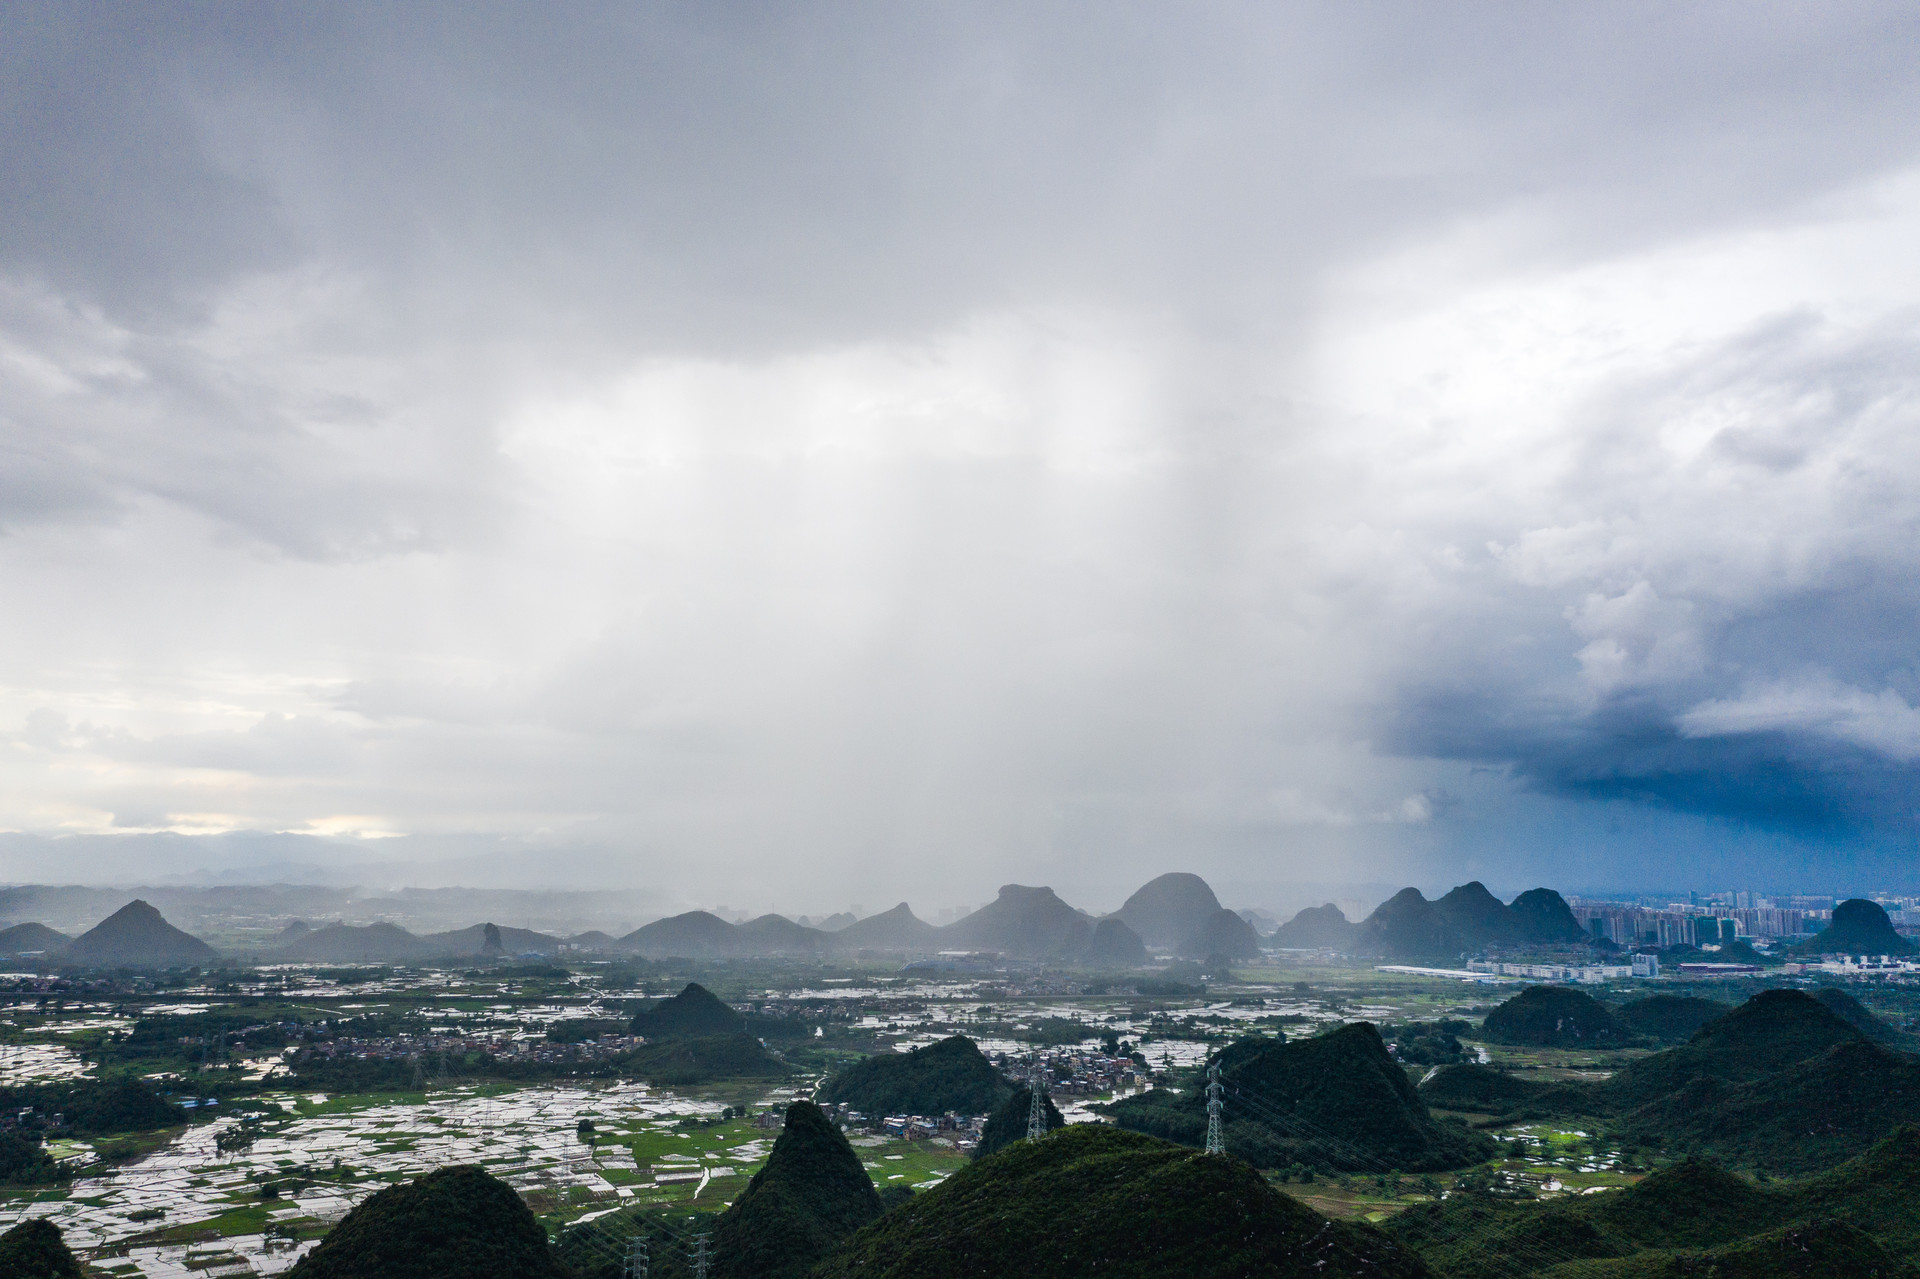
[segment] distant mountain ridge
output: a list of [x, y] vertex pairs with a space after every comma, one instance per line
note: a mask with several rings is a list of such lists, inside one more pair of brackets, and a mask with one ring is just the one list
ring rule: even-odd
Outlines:
[[[735, 924], [709, 911], [695, 910], [652, 921], [618, 938], [596, 930], [563, 939], [540, 931], [482, 923], [420, 936], [395, 923], [318, 925], [297, 918], [270, 940], [243, 949], [244, 956], [307, 963], [408, 963], [468, 957], [555, 956], [570, 950], [633, 954], [652, 960], [844, 955], [865, 952], [931, 956], [940, 952], [977, 953], [1112, 969], [1146, 966], [1149, 948], [1189, 959], [1251, 960], [1263, 942], [1245, 914], [1225, 908], [1203, 878], [1186, 871], [1160, 875], [1130, 895], [1120, 909], [1102, 917], [1070, 905], [1050, 887], [1006, 884], [990, 903], [951, 923], [937, 927], [916, 916], [906, 901], [864, 918], [825, 916], [815, 928], [776, 913]], [[1273, 946], [1335, 949], [1369, 957], [1430, 960], [1449, 959], [1486, 945], [1576, 943], [1585, 938], [1558, 892], [1537, 887], [1503, 904], [1476, 880], [1429, 901], [1414, 887], [1399, 891], [1356, 925], [1331, 904], [1301, 910], [1266, 940]], [[90, 931], [84, 947], [37, 922], [0, 930], [0, 954], [47, 954], [52, 963], [210, 963], [220, 958], [214, 948], [167, 923], [148, 902], [136, 900]]]
[[[831, 931], [808, 927], [778, 915], [767, 915], [736, 925], [706, 911], [692, 911], [650, 923], [617, 940], [615, 947], [652, 959], [737, 957], [760, 955], [850, 953], [863, 950], [925, 954], [944, 950], [997, 952], [1017, 957], [1077, 962], [1095, 953], [1096, 918], [1065, 903], [1050, 887], [1002, 885], [994, 901], [951, 924], [937, 927], [917, 918], [906, 903]], [[1100, 941], [1100, 963], [1142, 962], [1127, 934], [1108, 929]], [[1233, 922], [1251, 936], [1251, 929], [1234, 915]]]
[[1553, 889], [1536, 888], [1518, 895], [1512, 903], [1503, 903], [1478, 881], [1471, 881], [1430, 902], [1413, 886], [1400, 890], [1359, 923], [1352, 923], [1332, 904], [1303, 909], [1274, 933], [1270, 944], [1285, 948], [1343, 950], [1370, 957], [1400, 959], [1448, 959], [1492, 945], [1573, 944], [1587, 940], [1564, 899]]

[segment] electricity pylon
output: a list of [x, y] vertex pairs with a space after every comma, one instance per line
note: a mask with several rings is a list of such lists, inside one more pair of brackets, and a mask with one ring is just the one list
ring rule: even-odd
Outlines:
[[703, 1232], [694, 1237], [694, 1252], [690, 1262], [696, 1279], [708, 1279], [709, 1267], [711, 1258], [708, 1249], [710, 1234]]
[[1036, 1051], [1030, 1078], [1030, 1104], [1028, 1122], [1027, 1139], [1035, 1139], [1046, 1134], [1045, 1091], [1043, 1080], [1043, 1068], [1040, 1054]]
[[1222, 1128], [1222, 1086], [1219, 1080], [1219, 1067], [1216, 1061], [1210, 1068], [1207, 1095], [1208, 1128], [1206, 1146], [1206, 1154], [1225, 1154]]
[[623, 1279], [648, 1279], [650, 1271], [650, 1261], [647, 1241], [641, 1236], [630, 1237], [623, 1273]]

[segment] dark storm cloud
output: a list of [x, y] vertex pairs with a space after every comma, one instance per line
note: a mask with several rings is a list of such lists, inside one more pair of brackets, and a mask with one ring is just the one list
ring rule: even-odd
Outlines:
[[[1818, 317], [1791, 315], [1689, 359], [1682, 374], [1620, 390], [1596, 411], [1578, 469], [1557, 491], [1569, 522], [1607, 511], [1610, 546], [1551, 584], [1533, 580], [1516, 596], [1507, 580], [1460, 626], [1438, 665], [1414, 673], [1384, 717], [1386, 741], [1409, 753], [1508, 765], [1529, 785], [1551, 793], [1636, 802], [1796, 829], [1913, 828], [1920, 815], [1920, 584], [1913, 573], [1914, 533], [1920, 526], [1920, 358], [1912, 317], [1838, 343]], [[1707, 407], [1720, 418], [1704, 446], [1684, 465], [1663, 464], [1652, 436], [1675, 416]], [[1520, 625], [1556, 630], [1539, 612], [1557, 606], [1573, 624], [1564, 641], [1514, 660], [1486, 661]], [[1584, 667], [1585, 687], [1566, 678], [1577, 661]]]

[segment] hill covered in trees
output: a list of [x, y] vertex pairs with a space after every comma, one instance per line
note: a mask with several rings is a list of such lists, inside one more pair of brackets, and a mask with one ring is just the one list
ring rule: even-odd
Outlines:
[[745, 1033], [669, 1039], [643, 1045], [617, 1058], [623, 1071], [653, 1084], [665, 1086], [687, 1086], [725, 1079], [776, 1078], [791, 1073], [791, 1067], [767, 1051], [758, 1038]]
[[882, 1053], [868, 1057], [827, 1080], [818, 1096], [828, 1104], [843, 1103], [870, 1115], [942, 1115], [950, 1112], [969, 1115], [990, 1113], [1011, 1088], [969, 1037], [956, 1035], [906, 1053]]
[[38, 1185], [59, 1181], [62, 1175], [57, 1164], [45, 1150], [37, 1133], [0, 1130], [0, 1185]]
[[69, 936], [36, 922], [27, 922], [0, 929], [0, 955], [12, 955], [49, 953], [59, 951], [72, 940]]
[[1884, 1022], [1849, 993], [1834, 987], [1825, 987], [1809, 992], [1831, 1011], [1870, 1039], [1889, 1046], [1911, 1048], [1912, 1038]]
[[62, 964], [92, 966], [183, 967], [216, 961], [220, 956], [210, 945], [168, 923], [157, 909], [143, 900], [134, 900], [64, 947], [57, 956]]
[[66, 1245], [59, 1229], [46, 1219], [34, 1218], [25, 1221], [0, 1234], [0, 1275], [8, 1279], [82, 1279], [83, 1270]]
[[837, 1245], [881, 1214], [881, 1200], [862, 1162], [841, 1133], [815, 1104], [801, 1100], [787, 1107], [784, 1126], [764, 1166], [713, 1226], [715, 1279], [802, 1279]]
[[1625, 1143], [1718, 1157], [1738, 1165], [1789, 1175], [1829, 1168], [1861, 1152], [1894, 1126], [1920, 1113], [1920, 1059], [1870, 1039], [1818, 999], [1797, 990], [1769, 990], [1700, 1028], [1686, 1043], [1642, 1058], [1595, 1084], [1531, 1082], [1473, 1065], [1443, 1067], [1418, 1090], [1430, 1104], [1509, 1118], [1588, 1117], [1605, 1119], [1611, 1135]]
[[186, 1111], [163, 1098], [152, 1084], [138, 1078], [120, 1076], [103, 1079], [84, 1079], [53, 1083], [0, 1086], [0, 1108], [10, 1111], [33, 1110], [42, 1117], [61, 1113], [69, 1130], [81, 1136], [156, 1130], [186, 1123]]
[[[1027, 1136], [1031, 1112], [1031, 1087], [1021, 1087], [1015, 1089], [992, 1113], [983, 1128], [980, 1140], [974, 1152], [974, 1159], [984, 1158]], [[1050, 1097], [1043, 1095], [1042, 1102], [1045, 1128], [1049, 1132], [1064, 1126], [1066, 1121]]]
[[[1459, 1168], [1490, 1157], [1492, 1140], [1462, 1126], [1436, 1120], [1372, 1024], [1354, 1023], [1312, 1038], [1294, 1041], [1250, 1037], [1231, 1045], [1216, 1055], [1224, 1091], [1227, 1150], [1262, 1167], [1289, 1167], [1297, 1163], [1325, 1169], [1377, 1171], [1390, 1167], [1411, 1173]], [[1163, 1088], [1113, 1103], [1105, 1109], [1121, 1126], [1185, 1144], [1204, 1145], [1207, 1120], [1203, 1080], [1197, 1072], [1179, 1094]]]
[[1656, 994], [1627, 1002], [1614, 1010], [1616, 1018], [1629, 1032], [1647, 1039], [1669, 1043], [1684, 1042], [1706, 1025], [1731, 1011], [1731, 1004], [1697, 997], [1668, 994]]
[[1493, 1008], [1483, 1020], [1482, 1037], [1492, 1042], [1519, 1045], [1566, 1047], [1619, 1047], [1628, 1044], [1631, 1035], [1610, 1010], [1585, 992], [1562, 986], [1533, 986]]
[[1707, 1154], [1778, 1172], [1806, 1172], [1833, 1165], [1860, 1151], [1898, 1123], [1920, 1112], [1920, 1061], [1875, 1043], [1816, 999], [1796, 990], [1766, 990], [1701, 1030], [1685, 1044], [1632, 1063], [1592, 1089], [1624, 1140]]
[[1881, 955], [1912, 955], [1916, 950], [1914, 944], [1897, 933], [1885, 911], [1878, 903], [1865, 899], [1849, 899], [1836, 906], [1826, 929], [1793, 948], [1793, 953], [1809, 956], [1833, 953]]
[[441, 1279], [454, 1275], [507, 1275], [519, 1279], [570, 1279], [553, 1256], [545, 1231], [512, 1187], [471, 1165], [439, 1169], [415, 1180], [381, 1190], [348, 1213], [289, 1273], [295, 1279]]
[[1886, 1266], [1889, 1258], [1911, 1256], [1920, 1244], [1920, 1215], [1912, 1210], [1920, 1191], [1920, 1132], [1907, 1127], [1823, 1176], [1795, 1185], [1760, 1185], [1703, 1160], [1687, 1160], [1656, 1171], [1630, 1189], [1601, 1195], [1526, 1202], [1465, 1193], [1410, 1208], [1384, 1227], [1448, 1279], [1572, 1273], [1583, 1275], [1859, 1275], [1904, 1273]]
[[631, 1021], [632, 1033], [652, 1038], [721, 1035], [742, 1032], [745, 1027], [743, 1016], [698, 983], [689, 983], [681, 992], [640, 1011]]
[[1256, 1275], [1278, 1279], [1331, 1279], [1362, 1275], [1384, 1279], [1417, 1279], [1430, 1273], [1417, 1257], [1369, 1226], [1332, 1222], [1272, 1189], [1251, 1166], [1104, 1125], [1073, 1125], [1032, 1143], [1023, 1141], [973, 1164], [852, 1236], [814, 1272], [816, 1279], [941, 1279], [951, 1276], [1098, 1275], [1111, 1279], [1162, 1279], [1170, 1275], [1215, 1279]]

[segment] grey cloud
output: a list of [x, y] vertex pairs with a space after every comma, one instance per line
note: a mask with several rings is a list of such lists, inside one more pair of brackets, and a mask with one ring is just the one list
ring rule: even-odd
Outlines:
[[[1506, 817], [1505, 866], [1565, 855], [1613, 805], [1744, 822], [1737, 832], [1875, 832], [1907, 820], [1914, 780], [1899, 707], [1914, 707], [1915, 326], [1901, 307], [1717, 282], [1739, 319], [1681, 327], [1564, 408], [1530, 404], [1506, 445], [1463, 383], [1527, 375], [1500, 351], [1406, 374], [1383, 337], [1352, 381], [1399, 381], [1388, 410], [1314, 372], [1330, 340], [1481, 289], [1552, 280], [1577, 309], [1621, 263], [1841, 225], [1920, 157], [1915, 15], [1906, 6], [1193, 10], [1140, 7], [469, 7], [250, 4], [0, 11], [0, 586], [0, 727], [24, 726], [0, 823], [38, 830], [200, 815], [273, 830], [364, 819], [435, 838], [575, 840], [630, 877], [701, 874], [799, 891], [898, 868], [959, 897], [1042, 868], [1112, 880], [1186, 860], [1255, 880], [1466, 857]], [[1580, 375], [1644, 339], [1628, 325], [1563, 364]], [[63, 751], [115, 766], [76, 784]]]
[[[1920, 595], [1914, 588], [1912, 531], [1920, 521], [1920, 452], [1912, 444], [1920, 393], [1911, 320], [1846, 341], [1817, 317], [1796, 316], [1690, 360], [1670, 380], [1616, 390], [1591, 421], [1584, 466], [1556, 491], [1574, 525], [1582, 514], [1607, 512], [1608, 535], [1496, 543], [1494, 561], [1509, 572], [1484, 578], [1470, 614], [1454, 616], [1458, 639], [1421, 666], [1386, 715], [1396, 748], [1444, 757], [1509, 763], [1532, 784], [1553, 792], [1632, 800], [1807, 829], [1908, 829], [1920, 815], [1920, 777], [1913, 740], [1915, 664], [1910, 638], [1920, 624]], [[1683, 413], [1712, 413], [1725, 422], [1691, 460], [1665, 462], [1653, 435]], [[1509, 641], [1517, 625], [1543, 640], [1518, 653]]]

